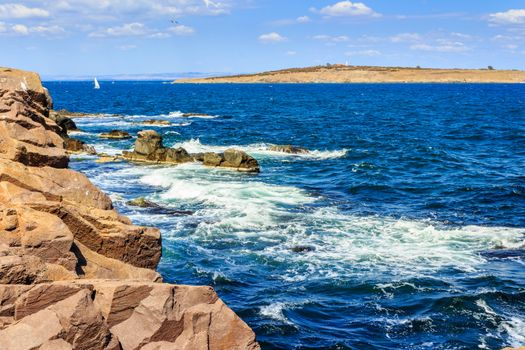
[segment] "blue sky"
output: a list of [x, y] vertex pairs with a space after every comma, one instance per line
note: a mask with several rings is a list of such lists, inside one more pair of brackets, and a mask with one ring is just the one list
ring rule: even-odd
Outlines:
[[344, 62], [357, 65], [368, 65], [478, 68], [491, 65], [497, 68], [525, 69], [525, 1], [441, 0], [376, 0], [350, 1], [324, 0], [28, 0], [20, 1], [0, 0], [0, 66], [11, 66], [38, 71], [45, 76], [180, 72], [254, 72], [263, 70]]

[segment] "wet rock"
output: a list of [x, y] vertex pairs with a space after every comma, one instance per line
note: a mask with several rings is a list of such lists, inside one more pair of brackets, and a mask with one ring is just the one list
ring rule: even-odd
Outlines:
[[306, 154], [311, 152], [307, 148], [298, 147], [290, 145], [271, 145], [269, 148], [270, 151], [287, 153], [290, 154]]
[[120, 162], [122, 161], [122, 157], [118, 155], [110, 155], [103, 153], [97, 155], [100, 157], [96, 160], [94, 161], [97, 163], [109, 163]]
[[138, 133], [138, 137], [135, 143], [134, 152], [123, 152], [123, 158], [133, 161], [146, 162], [162, 163], [179, 164], [193, 161], [193, 159], [184, 148], [179, 148], [175, 149], [169, 148], [165, 148], [162, 142], [162, 136], [154, 130], [146, 130]]
[[94, 146], [86, 144], [86, 143], [80, 140], [72, 138], [66, 138], [64, 139], [65, 149], [66, 149], [68, 153], [85, 153], [91, 155], [96, 155], [96, 151], [94, 147]]
[[49, 118], [62, 128], [63, 132], [66, 134], [70, 131], [79, 131], [79, 130], [75, 123], [71, 118], [67, 116], [62, 113], [52, 110], [49, 113]]
[[127, 132], [119, 130], [112, 130], [111, 132], [105, 133], [100, 134], [99, 137], [105, 139], [130, 139], [131, 137], [131, 135]]
[[258, 162], [252, 157], [243, 151], [234, 149], [228, 149], [223, 153], [204, 153], [202, 156], [204, 166], [219, 167], [231, 168], [239, 171], [250, 172], [259, 172], [260, 170]]
[[311, 252], [315, 251], [315, 247], [311, 246], [301, 245], [296, 245], [291, 248], [291, 251], [295, 253], [304, 253]]
[[184, 113], [183, 112], [182, 117], [187, 117], [185, 118], [196, 116], [212, 117], [210, 115], [203, 113]]
[[155, 203], [150, 201], [143, 197], [140, 197], [136, 198], [127, 202], [126, 204], [132, 206], [144, 208], [157, 208], [161, 207], [159, 205]]
[[178, 164], [196, 161], [202, 161], [205, 166], [232, 168], [239, 171], [250, 172], [260, 172], [258, 161], [241, 150], [229, 149], [222, 153], [214, 153], [210, 152], [206, 153], [189, 154], [185, 149], [181, 148], [173, 149], [164, 147], [162, 136], [157, 132], [153, 130], [146, 130], [138, 133], [138, 135], [133, 152], [123, 151], [123, 158], [133, 161], [161, 163]]
[[166, 120], [143, 120], [145, 121], [137, 122], [137, 124], [150, 125], [166, 126], [171, 125], [171, 122]]
[[139, 197], [128, 202], [125, 204], [132, 206], [152, 209], [156, 213], [168, 215], [182, 216], [193, 215], [194, 213], [193, 211], [179, 210], [174, 210], [169, 208], [163, 207], [160, 205], [151, 201], [150, 201], [143, 197]]

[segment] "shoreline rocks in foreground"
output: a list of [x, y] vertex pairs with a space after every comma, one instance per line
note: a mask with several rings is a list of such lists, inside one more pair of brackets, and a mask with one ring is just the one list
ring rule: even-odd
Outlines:
[[135, 349], [259, 349], [253, 331], [221, 301], [211, 287], [192, 287], [159, 283], [163, 279], [155, 270], [161, 256], [161, 237], [158, 229], [133, 225], [130, 220], [114, 210], [112, 201], [82, 174], [69, 169], [62, 128], [48, 117], [53, 102], [37, 74], [13, 69], [0, 68], [0, 345], [5, 350], [58, 349], [130, 350]]
[[190, 154], [183, 148], [164, 148], [162, 136], [157, 132], [153, 130], [145, 130], [138, 133], [133, 152], [123, 151], [123, 158], [131, 161], [153, 163], [178, 164], [186, 163], [196, 161], [201, 161], [205, 166], [228, 168], [243, 172], [251, 172], [256, 173], [261, 171], [257, 160], [241, 150], [232, 149], [228, 149], [221, 153], [205, 152], [207, 153]]

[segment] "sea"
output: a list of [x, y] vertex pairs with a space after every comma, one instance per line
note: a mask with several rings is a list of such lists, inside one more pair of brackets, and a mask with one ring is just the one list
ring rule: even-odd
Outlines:
[[[96, 164], [96, 156], [73, 156], [69, 167], [84, 173], [113, 199], [116, 209], [137, 224], [155, 226], [162, 231], [163, 254], [158, 270], [168, 283], [212, 286], [223, 300], [254, 330], [263, 349], [488, 349], [525, 345], [525, 85], [487, 84], [201, 84], [171, 84], [156, 81], [126, 82], [100, 81], [101, 90], [93, 89], [93, 82], [46, 82], [58, 109], [97, 114], [99, 116], [74, 119], [81, 131], [72, 136], [93, 145], [99, 153], [116, 154], [132, 149], [134, 140], [100, 140], [98, 134], [116, 129], [135, 134], [149, 128], [161, 133], [166, 147], [183, 147], [189, 152], [221, 152], [229, 147], [243, 150], [257, 159], [261, 167], [261, 174], [249, 174], [192, 163], [180, 165], [139, 165], [125, 162]], [[293, 155], [270, 151], [271, 144], [289, 144], [309, 148], [310, 154]], [[126, 202], [140, 196], [159, 204], [162, 208], [135, 208]], [[139, 122], [151, 119], [171, 121], [170, 126], [145, 126]], [[186, 118], [184, 113], [198, 113]]]

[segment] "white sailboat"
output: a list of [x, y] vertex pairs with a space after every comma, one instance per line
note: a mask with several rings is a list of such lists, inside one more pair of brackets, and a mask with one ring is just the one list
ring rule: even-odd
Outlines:
[[96, 77], [94, 79], [94, 89], [100, 89], [100, 85]]

